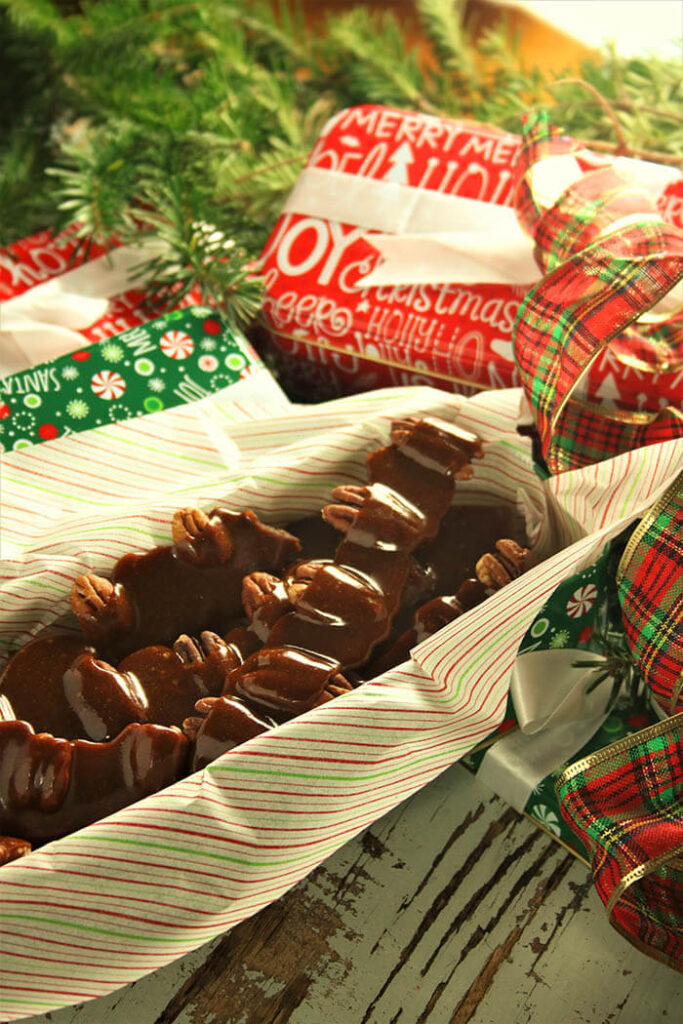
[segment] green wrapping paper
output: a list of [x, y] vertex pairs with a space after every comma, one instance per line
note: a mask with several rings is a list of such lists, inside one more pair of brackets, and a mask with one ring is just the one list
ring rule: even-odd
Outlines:
[[20, 450], [41, 442], [195, 401], [228, 387], [247, 375], [268, 372], [249, 343], [220, 320], [215, 311], [197, 306], [169, 313], [144, 325], [134, 327], [118, 335], [0, 380], [0, 450]]
[[[505, 720], [494, 736], [463, 759], [463, 763], [509, 801], [511, 792], [515, 794], [514, 806], [583, 859], [588, 860], [588, 850], [563, 818], [555, 790], [556, 780], [569, 765], [658, 721], [656, 713], [642, 700], [636, 701], [622, 691], [607, 712], [594, 721], [595, 727], [590, 736], [568, 757], [560, 759], [550, 772], [529, 788], [526, 764], [520, 772], [514, 761], [523, 755], [523, 746], [512, 757], [500, 756], [502, 748], [493, 749], [500, 740], [509, 744], [511, 738], [520, 736], [518, 718], [513, 701], [509, 696]], [[622, 550], [626, 537], [613, 544], [608, 544], [598, 559], [586, 569], [567, 578], [555, 591], [531, 624], [520, 646], [518, 657], [537, 651], [551, 652], [549, 681], [555, 682], [560, 674], [574, 673], [578, 679], [584, 669], [572, 667], [575, 663], [601, 659], [604, 655], [604, 636], [620, 638], [623, 632], [614, 598], [613, 580], [616, 554]], [[596, 687], [603, 695], [606, 704], [611, 688], [611, 679], [607, 678]], [[500, 787], [501, 770], [520, 777], [507, 779]], [[498, 763], [493, 774], [489, 763], [493, 753]]]

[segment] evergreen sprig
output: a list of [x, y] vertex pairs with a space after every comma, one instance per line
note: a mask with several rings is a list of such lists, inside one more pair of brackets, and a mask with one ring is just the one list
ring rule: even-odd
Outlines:
[[450, 116], [465, 116], [518, 131], [521, 113], [550, 105], [553, 121], [599, 147], [680, 162], [683, 158], [680, 62], [657, 59], [628, 61], [611, 52], [583, 64], [580, 76], [561, 68], [551, 79], [536, 69], [524, 70], [503, 24], [474, 39], [465, 20], [465, 0], [415, 0], [429, 50], [419, 53], [407, 46], [399, 19], [388, 13], [373, 13], [359, 3], [328, 19], [323, 28], [307, 26], [295, 1], [241, 0], [0, 0], [1, 80], [0, 91], [0, 242], [6, 244], [46, 226], [74, 229], [83, 243], [138, 240], [142, 236], [161, 241], [160, 252], [139, 269], [155, 274], [157, 300], [186, 293], [194, 285], [233, 322], [246, 323], [259, 308], [259, 285], [250, 271], [326, 119], [345, 106], [373, 102]]

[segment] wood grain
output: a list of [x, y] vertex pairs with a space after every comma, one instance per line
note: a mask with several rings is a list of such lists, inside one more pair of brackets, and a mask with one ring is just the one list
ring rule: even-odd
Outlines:
[[570, 1021], [574, 1024], [637, 1024], [673, 1020], [683, 995], [683, 981], [673, 971], [641, 955], [609, 926], [584, 864], [496, 798], [457, 765], [347, 845], [279, 901], [196, 953], [109, 997], [31, 1020], [33, 1024], [290, 1024], [487, 1024]]

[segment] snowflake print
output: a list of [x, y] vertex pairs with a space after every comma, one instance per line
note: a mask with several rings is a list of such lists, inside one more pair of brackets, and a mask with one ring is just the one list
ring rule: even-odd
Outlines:
[[24, 410], [16, 410], [12, 419], [12, 424], [15, 430], [23, 432], [30, 432], [34, 430], [36, 425], [36, 417], [32, 412]]
[[189, 314], [196, 318], [201, 319], [212, 312], [211, 308], [206, 306], [197, 306], [189, 308]]
[[217, 345], [216, 341], [210, 338], [205, 338], [200, 343], [200, 347], [203, 351], [208, 352], [212, 352], [216, 349]]
[[70, 381], [77, 379], [79, 375], [78, 370], [75, 366], [71, 365], [67, 365], [62, 369], [61, 374], [64, 379]]
[[165, 382], [161, 378], [157, 377], [149, 378], [148, 384], [148, 388], [152, 391], [156, 393], [160, 393], [164, 391], [166, 387]]
[[91, 383], [91, 389], [97, 396], [107, 401], [111, 401], [118, 398], [124, 393], [126, 386], [125, 380], [118, 374], [113, 371], [107, 370], [103, 370], [92, 376]]
[[530, 808], [530, 814], [537, 820], [550, 832], [556, 836], [561, 836], [561, 831], [558, 815], [549, 807], [541, 804], [536, 804]]
[[569, 634], [567, 630], [558, 630], [556, 634], [549, 640], [549, 648], [554, 649], [566, 647], [569, 639]]
[[131, 418], [134, 414], [129, 407], [122, 403], [115, 402], [109, 406], [107, 411], [110, 422], [120, 422]]
[[117, 362], [124, 358], [124, 351], [118, 343], [110, 342], [103, 345], [100, 350], [103, 358], [108, 362]]
[[83, 419], [89, 414], [89, 406], [83, 399], [72, 399], [66, 406], [66, 411], [68, 415], [75, 419]]
[[573, 618], [579, 618], [586, 614], [593, 606], [597, 597], [598, 590], [594, 584], [587, 584], [578, 588], [572, 595], [567, 602], [566, 611], [567, 615]]
[[234, 376], [229, 375], [222, 373], [216, 373], [212, 375], [211, 382], [213, 389], [219, 390], [232, 384], [235, 382]]
[[194, 343], [191, 337], [183, 331], [176, 330], [172, 330], [165, 333], [160, 340], [160, 348], [163, 353], [170, 358], [181, 360], [186, 358], [191, 355], [194, 350]]

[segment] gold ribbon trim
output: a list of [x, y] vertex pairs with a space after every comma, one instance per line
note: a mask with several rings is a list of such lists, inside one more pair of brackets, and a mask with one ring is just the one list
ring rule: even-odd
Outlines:
[[621, 739], [595, 753], [591, 754], [568, 766], [558, 777], [555, 784], [555, 790], [559, 800], [559, 789], [567, 782], [587, 769], [598, 766], [642, 742], [647, 742], [679, 727], [683, 728], [683, 711]]
[[[274, 329], [270, 324], [266, 323], [265, 328], [273, 338], [280, 338], [317, 348], [327, 352], [357, 359], [383, 366], [401, 370], [421, 376], [431, 376], [442, 380], [465, 385], [477, 391], [490, 391], [493, 385], [458, 377], [431, 369], [417, 369], [409, 362], [402, 363], [386, 359], [379, 359], [363, 352], [336, 347], [328, 343], [306, 337], [297, 336]], [[292, 353], [284, 352], [282, 354], [296, 358]]]
[[683, 842], [672, 849], [661, 854], [644, 864], [640, 864], [625, 875], [616, 885], [605, 907], [608, 917], [612, 916], [614, 909], [626, 890], [635, 883], [653, 872], [663, 865], [678, 867], [674, 862], [678, 859], [679, 855], [683, 855]]
[[[620, 586], [625, 577], [632, 559], [638, 546], [649, 528], [656, 520], [672, 499], [683, 487], [683, 470], [671, 485], [644, 515], [629, 539], [618, 565], [615, 576], [616, 584]], [[677, 691], [680, 691], [680, 683]]]

